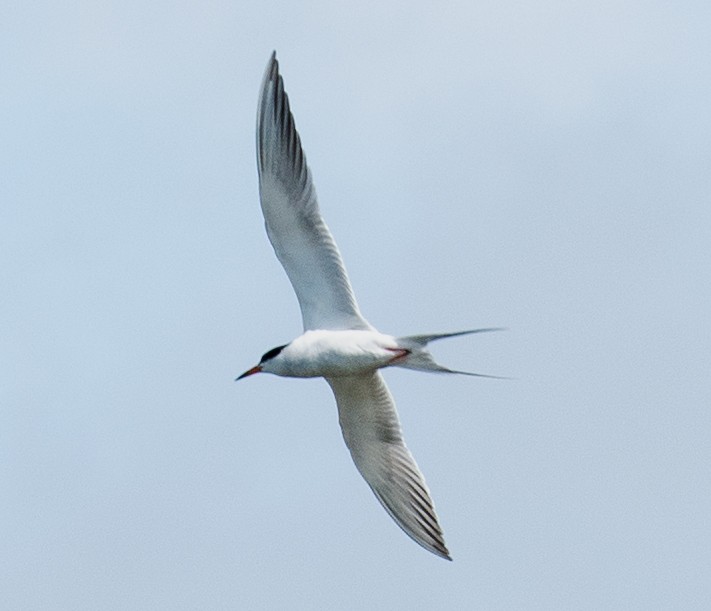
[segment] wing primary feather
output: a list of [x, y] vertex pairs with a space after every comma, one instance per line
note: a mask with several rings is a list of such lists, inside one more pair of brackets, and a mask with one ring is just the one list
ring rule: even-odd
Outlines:
[[403, 440], [399, 421], [394, 403], [380, 372], [376, 371], [368, 374], [326, 379], [332, 388], [338, 407], [340, 423], [345, 441], [357, 468], [389, 515], [409, 536], [426, 549], [441, 557], [451, 560], [428, 488], [418, 467]]
[[272, 54], [263, 79], [258, 105], [256, 142], [261, 204], [268, 236], [277, 256], [292, 284], [301, 308], [304, 330], [321, 329], [339, 330], [372, 328], [361, 315], [340, 254], [331, 233], [321, 216], [310, 172], [291, 110], [276, 56]]

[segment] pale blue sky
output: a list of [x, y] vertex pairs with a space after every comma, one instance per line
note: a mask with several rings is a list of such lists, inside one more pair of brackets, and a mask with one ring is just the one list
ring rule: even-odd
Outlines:
[[[601, 609], [704, 608], [711, 597], [711, 413], [711, 282], [711, 9], [703, 2], [443, 2], [439, 3], [129, 2], [13, 3], [0, 10], [0, 287], [0, 589], [5, 609]], [[271, 50], [276, 49], [326, 219], [340, 244], [363, 312], [381, 330], [399, 335], [505, 325], [509, 332], [458, 339], [434, 346], [438, 360], [453, 367], [515, 377], [506, 382], [387, 370], [408, 442], [429, 482], [454, 561], [447, 564], [416, 546], [390, 520], [360, 478], [342, 441], [328, 385], [259, 375], [236, 385], [232, 380], [266, 351], [301, 332], [297, 302], [264, 234], [258, 202], [253, 133], [259, 82]]]

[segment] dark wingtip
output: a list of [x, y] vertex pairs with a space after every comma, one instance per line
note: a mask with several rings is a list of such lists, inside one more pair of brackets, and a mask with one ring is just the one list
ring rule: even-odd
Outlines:
[[439, 544], [429, 551], [433, 551], [435, 555], [448, 561], [452, 562], [453, 560], [446, 546]]

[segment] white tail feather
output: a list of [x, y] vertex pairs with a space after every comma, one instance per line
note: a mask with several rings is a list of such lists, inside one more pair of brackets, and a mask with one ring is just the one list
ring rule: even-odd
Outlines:
[[471, 376], [501, 379], [505, 379], [498, 376], [468, 372], [450, 369], [437, 363], [426, 347], [430, 342], [442, 339], [477, 333], [505, 330], [502, 328], [484, 328], [450, 333], [408, 336], [396, 338], [399, 346], [409, 351], [407, 356], [394, 362], [393, 366], [416, 370], [467, 375]]

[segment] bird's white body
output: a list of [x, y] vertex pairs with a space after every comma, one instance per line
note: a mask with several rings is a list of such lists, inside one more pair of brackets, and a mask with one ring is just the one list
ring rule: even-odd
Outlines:
[[285, 346], [280, 346], [265, 353], [259, 363], [237, 379], [261, 372], [296, 378], [324, 377], [334, 392], [343, 436], [356, 466], [386, 510], [401, 528], [420, 545], [443, 558], [450, 559], [430, 494], [420, 471], [404, 442], [395, 405], [379, 370], [384, 367], [395, 366], [421, 370], [457, 373], [436, 363], [426, 348], [429, 341], [473, 332], [397, 337], [380, 333], [367, 322], [360, 312], [337, 246], [320, 213], [315, 191], [278, 68], [274, 53], [267, 67], [260, 92], [257, 120], [257, 157], [261, 206], [269, 239], [294, 289], [301, 309], [304, 333]]
[[395, 338], [375, 331], [359, 330], [313, 330], [304, 333], [291, 342], [275, 357], [264, 363], [261, 371], [287, 377], [336, 377], [362, 374], [392, 364], [401, 352]]

